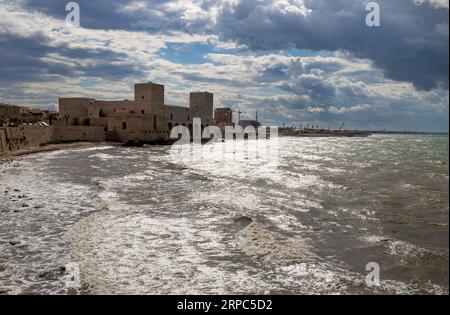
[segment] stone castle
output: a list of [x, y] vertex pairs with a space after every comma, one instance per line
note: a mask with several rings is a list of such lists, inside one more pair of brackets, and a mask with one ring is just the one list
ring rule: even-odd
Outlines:
[[0, 157], [9, 152], [43, 146], [53, 143], [78, 142], [101, 142], [108, 141], [132, 144], [155, 143], [164, 143], [170, 141], [170, 131], [177, 126], [186, 126], [193, 135], [193, 122], [195, 118], [200, 118], [202, 123], [202, 129], [215, 124], [222, 129], [233, 124], [233, 111], [228, 108], [217, 108], [214, 112], [214, 95], [207, 92], [196, 92], [190, 93], [190, 102], [189, 107], [174, 106], [165, 104], [165, 86], [156, 83], [149, 83], [135, 84], [135, 95], [134, 100], [113, 101], [103, 101], [87, 98], [59, 98], [59, 113], [30, 109], [23, 107], [0, 104]]
[[68, 134], [83, 130], [80, 134], [80, 139], [75, 135], [69, 140], [82, 140], [89, 133], [99, 140], [116, 141], [126, 143], [143, 143], [168, 141], [170, 137], [170, 132], [174, 126], [187, 126], [192, 132], [193, 118], [201, 118], [202, 128], [216, 124], [213, 116], [214, 108], [214, 95], [207, 92], [196, 92], [190, 93], [190, 102], [189, 107], [165, 105], [165, 85], [151, 83], [135, 84], [135, 95], [134, 100], [113, 101], [103, 101], [86, 98], [59, 98], [59, 119], [56, 125], [61, 131], [61, 140], [66, 140]]

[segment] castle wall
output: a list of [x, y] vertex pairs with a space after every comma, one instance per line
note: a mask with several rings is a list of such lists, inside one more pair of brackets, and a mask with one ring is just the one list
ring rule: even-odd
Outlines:
[[88, 108], [94, 103], [94, 99], [80, 98], [60, 98], [59, 101], [59, 111], [61, 120], [64, 125], [79, 125], [84, 123], [82, 122], [89, 117], [88, 112]]
[[6, 139], [6, 128], [1, 128], [0, 126], [0, 154], [6, 152], [8, 149], [8, 147]]
[[21, 126], [17, 127], [0, 127], [0, 155], [8, 152], [33, 148], [56, 142], [75, 142], [79, 141], [94, 142], [100, 142], [105, 141], [105, 132], [103, 127], [87, 126], [52, 126], [48, 127], [38, 126]]
[[9, 151], [13, 151], [37, 147], [53, 142], [54, 138], [54, 127], [32, 126], [21, 126], [17, 127], [12, 127], [0, 128], [0, 148], [2, 153]]
[[55, 128], [54, 136], [54, 141], [59, 142], [74, 142], [78, 141], [97, 142], [102, 142], [106, 140], [106, 137], [104, 128], [100, 126], [63, 126]]
[[116, 132], [121, 142], [149, 142], [164, 141], [168, 140], [169, 132], [168, 134], [167, 126], [162, 124], [156, 115], [131, 115], [125, 114], [121, 115], [119, 114], [108, 118], [109, 128], [109, 132]]
[[[192, 124], [193, 118], [192, 116], [189, 108], [177, 106], [173, 106], [167, 105], [166, 107], [165, 105], [166, 111], [166, 113], [168, 121], [168, 126], [173, 128], [177, 125], [181, 125], [188, 126]], [[170, 129], [172, 128], [167, 128]]]
[[102, 118], [110, 116], [123, 111], [130, 111], [141, 112], [141, 107], [144, 107], [140, 105], [133, 101], [124, 100], [126, 101], [94, 101], [92, 105], [89, 106], [88, 111], [88, 115], [90, 119]]

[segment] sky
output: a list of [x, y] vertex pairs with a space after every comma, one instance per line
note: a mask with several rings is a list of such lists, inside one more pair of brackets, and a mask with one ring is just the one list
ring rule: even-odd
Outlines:
[[133, 99], [133, 85], [137, 82], [154, 82], [166, 85], [166, 104], [188, 106], [190, 91], [207, 91], [215, 93], [215, 107], [228, 107], [242, 112], [242, 119], [253, 119], [258, 111], [260, 120], [267, 125], [318, 125], [324, 128], [339, 128], [344, 121], [348, 128], [374, 130], [449, 131], [449, 0], [378, 0], [380, 11], [380, 27], [369, 27], [366, 23], [366, 4], [370, 1], [360, 0], [117, 0], [78, 0], [80, 11], [80, 28], [66, 24], [66, 0], [0, 0], [0, 102], [56, 109], [59, 97], [86, 97], [107, 100]]

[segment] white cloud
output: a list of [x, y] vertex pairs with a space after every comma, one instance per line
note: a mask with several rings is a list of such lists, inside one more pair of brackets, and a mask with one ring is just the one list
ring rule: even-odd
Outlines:
[[342, 114], [347, 113], [364, 111], [369, 109], [370, 107], [370, 105], [366, 104], [359, 104], [349, 107], [341, 107], [331, 106], [328, 111], [331, 113], [336, 114]]
[[307, 110], [308, 112], [313, 113], [322, 113], [326, 111], [327, 110], [321, 107], [317, 107], [309, 106]]
[[430, 5], [434, 8], [444, 8], [449, 9], [449, 0], [413, 0], [416, 4], [420, 5], [420, 4], [425, 2]]

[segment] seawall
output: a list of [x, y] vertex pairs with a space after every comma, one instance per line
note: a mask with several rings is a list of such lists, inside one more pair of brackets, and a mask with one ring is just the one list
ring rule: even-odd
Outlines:
[[70, 127], [52, 126], [19, 126], [17, 127], [0, 127], [0, 157], [9, 154], [20, 151], [29, 150], [42, 147], [49, 144], [75, 142], [92, 142], [99, 143], [105, 141], [105, 133], [103, 127], [79, 126]]
[[51, 143], [54, 139], [54, 127], [34, 126], [21, 126], [17, 127], [12, 127], [0, 128], [0, 153], [4, 153], [12, 151], [27, 149], [29, 148], [42, 146], [46, 144]]

